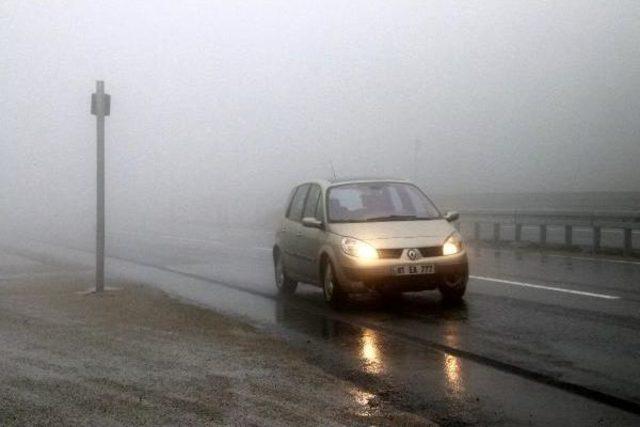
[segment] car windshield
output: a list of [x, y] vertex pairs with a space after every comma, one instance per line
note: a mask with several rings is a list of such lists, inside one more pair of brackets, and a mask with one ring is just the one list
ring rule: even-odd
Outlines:
[[415, 186], [407, 183], [380, 182], [339, 185], [330, 189], [328, 195], [328, 216], [329, 222], [361, 222], [396, 221], [429, 220], [441, 217], [440, 213], [430, 200]]

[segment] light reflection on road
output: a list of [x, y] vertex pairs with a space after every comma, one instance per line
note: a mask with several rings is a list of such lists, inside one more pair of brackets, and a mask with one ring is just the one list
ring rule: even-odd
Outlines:
[[379, 410], [377, 403], [375, 405], [376, 397], [374, 394], [370, 393], [358, 388], [353, 388], [350, 392], [354, 399], [358, 409], [357, 410], [356, 415], [363, 417], [371, 417], [375, 415]]
[[384, 366], [381, 358], [377, 332], [373, 330], [364, 328], [362, 333], [361, 340], [361, 357], [364, 362], [364, 368], [367, 373], [374, 374], [381, 374], [384, 370]]
[[[462, 371], [463, 363], [462, 359], [446, 352], [444, 355], [443, 367], [449, 391], [455, 394], [460, 394], [464, 392], [464, 383], [462, 377]], [[448, 346], [453, 347], [457, 347], [458, 341], [457, 335], [457, 330], [450, 331], [445, 337], [445, 340]], [[456, 325], [452, 325], [453, 329], [457, 329]]]
[[460, 359], [456, 357], [449, 354], [445, 354], [445, 363], [444, 361], [445, 371], [449, 388], [456, 394], [464, 391], [463, 384], [461, 378], [461, 363]]

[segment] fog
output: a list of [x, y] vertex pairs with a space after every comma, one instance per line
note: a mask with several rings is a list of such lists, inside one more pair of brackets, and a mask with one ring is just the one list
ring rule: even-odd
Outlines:
[[72, 230], [90, 238], [95, 216], [95, 118], [89, 114], [89, 100], [97, 79], [103, 79], [113, 101], [106, 127], [108, 229], [143, 229], [153, 222], [187, 223], [192, 222], [269, 224], [295, 182], [332, 176], [331, 162], [338, 176], [394, 176], [415, 179], [427, 192], [436, 194], [526, 192], [638, 191], [640, 180], [640, 9], [639, 2], [568, 2], [491, 1], [477, 2], [266, 2], [186, 1], [36, 2], [4, 1], [0, 6], [0, 79], [2, 86], [0, 101], [0, 224], [6, 230], [35, 231]]

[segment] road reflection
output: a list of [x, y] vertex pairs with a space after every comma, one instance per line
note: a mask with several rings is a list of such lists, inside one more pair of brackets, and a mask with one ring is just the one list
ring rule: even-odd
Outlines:
[[455, 356], [449, 354], [445, 354], [444, 367], [448, 385], [451, 391], [457, 394], [463, 392], [464, 390], [463, 384], [461, 378], [461, 363], [460, 359]]
[[350, 392], [358, 408], [356, 414], [361, 417], [371, 417], [375, 415], [379, 412], [379, 408], [376, 402], [378, 398], [374, 394], [370, 393], [358, 388], [354, 387]]
[[[355, 325], [333, 318], [325, 313], [304, 310], [299, 304], [308, 304], [302, 299], [306, 294], [295, 299], [276, 299], [275, 320], [288, 328], [338, 344], [353, 355], [363, 373], [376, 376], [382, 376], [388, 374], [391, 368], [388, 364], [398, 364], [398, 357], [405, 358], [406, 351], [413, 352], [404, 347], [385, 348], [386, 338], [374, 329]], [[405, 312], [428, 312], [428, 315], [422, 314], [420, 318], [441, 325], [442, 339], [447, 346], [453, 348], [460, 348], [459, 336], [461, 325], [466, 321], [468, 313], [467, 305], [463, 303], [451, 307], [444, 305], [438, 300], [430, 299], [413, 298], [407, 300], [405, 305], [400, 309]], [[458, 398], [466, 393], [464, 369], [464, 360], [451, 353], [434, 353], [435, 360], [439, 360], [441, 382], [451, 396]], [[360, 314], [360, 306], [355, 303], [351, 313], [376, 318], [376, 310], [372, 310], [364, 303], [360, 303], [369, 310]], [[396, 318], [395, 308], [391, 311], [384, 311], [384, 316]], [[404, 319], [400, 313], [399, 320]], [[310, 294], [309, 299], [316, 296]], [[364, 396], [363, 401], [370, 397]]]
[[[462, 394], [465, 390], [462, 374], [463, 364], [463, 360], [449, 353], [444, 353], [443, 368], [446, 380], [446, 384], [449, 391], [450, 392], [456, 395]], [[451, 324], [448, 332], [445, 336], [445, 340], [448, 346], [456, 348], [458, 343], [458, 336], [457, 325]]]
[[361, 349], [360, 355], [364, 362], [364, 371], [371, 374], [381, 374], [384, 370], [384, 366], [380, 355], [379, 338], [377, 332], [366, 328], [362, 330], [362, 334], [360, 339]]

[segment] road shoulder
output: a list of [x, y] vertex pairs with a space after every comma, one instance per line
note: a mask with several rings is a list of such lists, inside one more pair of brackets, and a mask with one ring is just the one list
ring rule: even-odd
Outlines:
[[304, 353], [239, 321], [176, 300], [159, 291], [134, 283], [115, 283], [119, 290], [100, 295], [82, 293], [91, 285], [87, 278], [55, 276], [1, 281], [0, 290], [0, 425], [49, 424], [124, 425], [159, 424], [357, 425], [386, 424], [422, 425], [431, 424], [429, 420], [398, 410], [351, 383], [332, 376], [309, 363]]

